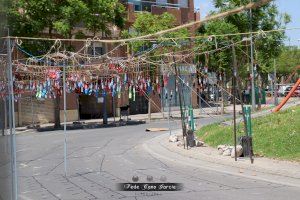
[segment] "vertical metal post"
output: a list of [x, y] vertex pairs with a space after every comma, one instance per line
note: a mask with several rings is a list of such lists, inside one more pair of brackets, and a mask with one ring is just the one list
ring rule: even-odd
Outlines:
[[[65, 177], [67, 177], [67, 138], [66, 121], [67, 121], [66, 116], [67, 118], [66, 113], [66, 71], [65, 67], [66, 69], [65, 63], [63, 66], [63, 88], [64, 104], [64, 169]], [[58, 96], [57, 98], [59, 98]]]
[[114, 98], [115, 100], [114, 95], [113, 93], [112, 98], [113, 110], [113, 114], [114, 124], [115, 122], [115, 102]]
[[[252, 90], [251, 88], [252, 110], [254, 111], [256, 110], [255, 93], [255, 85], [254, 81], [255, 77], [254, 70], [254, 55], [253, 38], [253, 32], [252, 34], [253, 29], [252, 20], [253, 22], [252, 17], [253, 19], [252, 13], [252, 9], [250, 9], [250, 30], [251, 34], [250, 32], [251, 46], [250, 44], [251, 48], [251, 53], [250, 51], [251, 55], [251, 86]], [[252, 2], [252, 0], [249, 1]]]
[[219, 114], [219, 90], [217, 86], [216, 87], [215, 89], [216, 93], [216, 102], [217, 110], [217, 114]]
[[[0, 124], [1, 128], [1, 132], [2, 136], [5, 136], [5, 130], [4, 121], [2, 121], [2, 118], [4, 118], [5, 112], [3, 112], [4, 110], [5, 103], [4, 105], [5, 101], [3, 99], [2, 102], [0, 104], [1, 108], [0, 109], [1, 110], [0, 117], [1, 121], [0, 122], [1, 126]], [[3, 107], [2, 105], [3, 103]]]
[[274, 103], [276, 107], [278, 104], [278, 93], [277, 82], [277, 78], [276, 65], [276, 61], [274, 58], [274, 82], [273, 86], [274, 94]]
[[[8, 69], [7, 71], [8, 73], [9, 96], [9, 125], [10, 131], [11, 151], [12, 172], [12, 199], [17, 200], [18, 198], [17, 176], [17, 172], [16, 153], [16, 148], [15, 127], [15, 115], [14, 100], [13, 75], [12, 64], [11, 45], [11, 41], [9, 37], [7, 39], [7, 49]], [[8, 37], [9, 35], [9, 29], [8, 31]]]
[[[179, 85], [175, 86], [178, 88], [179, 101], [181, 117], [182, 130], [183, 134], [183, 139], [185, 139], [186, 135], [186, 127], [184, 119], [184, 115], [182, 107], [182, 95], [181, 90], [182, 86], [180, 82], [179, 84], [178, 76], [179, 77], [178, 71], [175, 60], [175, 57], [173, 56], [174, 67], [175, 71], [175, 83]], [[187, 145], [185, 141], [184, 148], [188, 146]]]
[[199, 114], [201, 114], [202, 109], [201, 105], [202, 107], [202, 98], [201, 100], [202, 94], [202, 90], [201, 92], [202, 89], [203, 88], [199, 89], [199, 95], [198, 93], [199, 97]]
[[172, 134], [171, 130], [170, 119], [171, 107], [172, 93], [172, 89], [170, 92], [169, 99], [167, 100], [168, 102], [168, 121], [170, 136]]
[[7, 120], [8, 122], [7, 117], [7, 97], [5, 97], [4, 100], [4, 126], [5, 134], [7, 134], [7, 123], [8, 125]]
[[233, 57], [233, 75], [232, 79], [233, 83], [233, 108], [234, 124], [234, 145], [235, 157], [235, 161], [237, 161], [236, 142], [237, 144], [236, 139], [237, 139], [236, 116], [236, 82], [237, 70], [236, 66], [237, 66], [236, 56], [234, 44], [232, 45]]
[[[148, 96], [148, 116], [149, 124], [151, 121], [151, 98], [149, 94]], [[162, 102], [161, 105], [163, 107], [162, 105], [164, 104]], [[163, 100], [163, 95], [162, 98]], [[163, 110], [162, 111], [163, 113]]]

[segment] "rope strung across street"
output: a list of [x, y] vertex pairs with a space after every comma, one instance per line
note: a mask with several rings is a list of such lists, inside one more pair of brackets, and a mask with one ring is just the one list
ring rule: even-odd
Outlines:
[[[140, 36], [133, 38], [124, 39], [110, 40], [103, 40], [96, 37], [91, 40], [94, 41], [105, 43], [126, 43], [134, 41], [143, 40], [145, 40], [151, 38], [156, 37], [185, 28], [187, 28], [195, 26], [200, 26], [209, 21], [210, 21], [226, 17], [235, 14], [237, 14], [243, 11], [258, 8], [263, 6], [271, 2], [273, 0], [258, 0], [260, 1], [250, 3], [246, 5], [220, 13], [213, 15], [207, 17], [202, 20], [199, 20], [185, 24], [172, 28], [164, 30], [151, 34]], [[26, 37], [14, 37], [9, 36], [3, 38], [11, 38], [11, 39], [15, 38], [31, 40], [35, 40], [54, 41], [58, 39], [48, 38], [44, 38]], [[61, 41], [81, 41], [85, 43], [86, 39], [59, 39]]]

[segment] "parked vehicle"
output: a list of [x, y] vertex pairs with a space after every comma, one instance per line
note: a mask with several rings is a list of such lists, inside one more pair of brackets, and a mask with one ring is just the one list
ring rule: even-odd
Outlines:
[[[299, 85], [292, 95], [292, 97], [300, 97], [300, 87]], [[289, 92], [290, 92], [293, 87], [289, 86], [291, 87], [287, 87], [285, 90], [284, 96], [287, 96]]]
[[292, 87], [292, 85], [290, 84], [278, 84], [278, 96], [282, 96], [281, 97], [285, 96], [286, 89], [290, 87]]

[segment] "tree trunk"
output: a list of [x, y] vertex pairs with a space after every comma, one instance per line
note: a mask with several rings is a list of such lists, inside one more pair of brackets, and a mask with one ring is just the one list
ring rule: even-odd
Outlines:
[[50, 38], [52, 38], [52, 32], [53, 28], [52, 25], [49, 25], [49, 29], [48, 33]]
[[222, 116], [225, 112], [224, 99], [224, 93], [225, 95], [224, 88], [225, 90], [224, 83], [224, 76], [222, 73], [221, 78], [221, 83], [220, 83], [222, 88], [221, 89], [221, 114]]
[[261, 89], [262, 88], [261, 83], [262, 85], [261, 77], [262, 76], [258, 75], [258, 110], [261, 110], [261, 100], [262, 96]]

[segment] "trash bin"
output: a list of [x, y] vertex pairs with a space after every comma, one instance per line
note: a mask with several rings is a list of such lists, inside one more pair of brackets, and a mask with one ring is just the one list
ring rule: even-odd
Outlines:
[[239, 138], [240, 142], [239, 142], [240, 144], [243, 148], [243, 156], [246, 157], [250, 157], [250, 155], [253, 155], [252, 144], [252, 137], [248, 136], [242, 136]]

